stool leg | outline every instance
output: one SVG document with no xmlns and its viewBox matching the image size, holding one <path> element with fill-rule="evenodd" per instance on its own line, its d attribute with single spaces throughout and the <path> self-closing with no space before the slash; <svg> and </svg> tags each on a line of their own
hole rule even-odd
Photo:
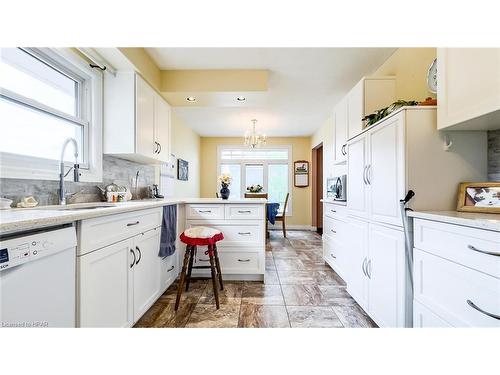
<svg viewBox="0 0 500 375">
<path fill-rule="evenodd" d="M 178 309 L 182 293 L 184 280 L 186 275 L 186 272 L 191 252 L 191 246 L 187 245 L 189 246 L 186 246 L 186 250 L 184 258 L 182 271 L 181 271 L 176 300 L 175 307 L 175 311 L 179 310 Z"/>
<path fill-rule="evenodd" d="M 216 308 L 218 309 L 220 308 L 219 303 L 219 299 L 217 283 L 216 274 L 216 270 L 214 262 L 214 256 L 212 251 L 209 251 L 209 256 L 211 272 L 211 276 L 213 285 L 213 289 L 216 303 Z"/>
<path fill-rule="evenodd" d="M 191 253 L 188 268 L 186 282 L 186 286 L 185 291 L 187 292 L 189 289 L 189 285 L 190 285 L 192 269 L 193 265 L 193 261 L 195 256 L 196 250 L 196 246 L 192 246 L 191 249 Z"/>
<path fill-rule="evenodd" d="M 221 270 L 220 263 L 218 255 L 217 246 L 215 245 L 213 245 L 214 252 L 215 258 L 215 262 L 219 280 L 220 288 L 222 291 L 223 289 L 223 283 Z"/>
</svg>

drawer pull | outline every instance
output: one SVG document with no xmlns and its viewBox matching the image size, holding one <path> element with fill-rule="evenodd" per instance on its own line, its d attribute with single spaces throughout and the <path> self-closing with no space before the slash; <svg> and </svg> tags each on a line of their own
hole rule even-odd
<svg viewBox="0 0 500 375">
<path fill-rule="evenodd" d="M 251 235 L 251 232 L 238 232 L 239 235 Z"/>
<path fill-rule="evenodd" d="M 135 264 L 138 265 L 136 264 L 140 264 L 139 263 L 142 258 L 142 253 L 139 247 L 137 246 L 136 245 L 136 249 L 139 253 L 139 257 L 136 262 Z"/>
<path fill-rule="evenodd" d="M 171 266 L 171 268 L 167 270 L 167 272 L 171 272 L 175 267 L 176 266 Z"/>
<path fill-rule="evenodd" d="M 250 213 L 253 211 L 249 210 L 239 210 L 238 213 Z"/>
<path fill-rule="evenodd" d="M 204 259 L 200 258 L 197 260 L 204 262 L 209 262 L 209 259 Z"/>
<path fill-rule="evenodd" d="M 128 227 L 132 226 L 137 225 L 141 222 L 137 221 L 133 223 L 128 223 L 127 225 Z"/>
<path fill-rule="evenodd" d="M 330 255 L 330 256 L 335 259 L 338 257 L 334 256 L 331 252 Z"/>
<path fill-rule="evenodd" d="M 336 234 L 337 232 L 335 230 L 331 229 L 331 232 Z"/>
<path fill-rule="evenodd" d="M 476 310 L 482 313 L 483 314 L 493 318 L 497 320 L 500 320 L 500 315 L 496 315 L 492 313 L 490 313 L 482 309 L 476 305 L 470 300 L 467 300 L 467 304 Z"/>
<path fill-rule="evenodd" d="M 337 211 L 332 209 L 330 210 L 332 213 L 336 213 Z"/>
<path fill-rule="evenodd" d="M 368 276 L 366 271 L 365 268 L 367 260 L 367 258 L 365 257 L 362 264 L 362 269 L 363 273 L 366 277 Z"/>
<path fill-rule="evenodd" d="M 248 262 L 251 260 L 249 259 L 238 259 L 239 262 Z"/>
<path fill-rule="evenodd" d="M 130 267 L 131 269 L 134 265 L 136 261 L 136 256 L 134 251 L 132 250 L 134 249 L 130 249 L 130 254 L 131 252 L 134 258 L 131 264 L 130 263 Z"/>
<path fill-rule="evenodd" d="M 213 211 L 209 210 L 200 210 L 197 212 L 202 213 L 210 213 Z"/>
<path fill-rule="evenodd" d="M 500 256 L 500 253 L 487 251 L 483 250 L 477 248 L 472 245 L 468 245 L 468 248 L 471 250 L 485 254 L 495 256 Z"/>
</svg>

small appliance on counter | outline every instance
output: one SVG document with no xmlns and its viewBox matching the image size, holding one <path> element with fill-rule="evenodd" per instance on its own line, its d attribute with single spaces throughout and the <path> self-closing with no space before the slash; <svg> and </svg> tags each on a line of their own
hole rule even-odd
<svg viewBox="0 0 500 375">
<path fill-rule="evenodd" d="M 347 193 L 346 195 L 347 187 L 347 175 L 343 175 L 330 178 L 327 179 L 327 198 L 332 199 L 335 201 L 346 202 L 347 198 Z"/>
</svg>

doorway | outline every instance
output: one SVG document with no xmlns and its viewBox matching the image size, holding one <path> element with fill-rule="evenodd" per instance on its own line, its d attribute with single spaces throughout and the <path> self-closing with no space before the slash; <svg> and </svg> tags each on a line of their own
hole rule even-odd
<svg viewBox="0 0 500 375">
<path fill-rule="evenodd" d="M 323 197 L 323 143 L 321 143 L 312 149 L 312 226 L 316 228 L 317 233 L 322 234 L 323 230 L 323 207 L 321 200 Z"/>
</svg>

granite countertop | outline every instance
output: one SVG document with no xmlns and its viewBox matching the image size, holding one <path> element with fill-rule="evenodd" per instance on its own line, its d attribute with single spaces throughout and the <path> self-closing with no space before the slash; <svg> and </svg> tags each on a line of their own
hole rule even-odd
<svg viewBox="0 0 500 375">
<path fill-rule="evenodd" d="M 471 213 L 452 211 L 408 211 L 408 215 L 411 217 L 436 221 L 482 229 L 500 232 L 500 214 L 476 213 Z"/>
<path fill-rule="evenodd" d="M 319 200 L 321 201 L 319 202 L 326 203 L 341 205 L 346 206 L 347 204 L 347 202 L 345 201 L 340 201 L 329 198 L 324 198 Z"/>
<path fill-rule="evenodd" d="M 168 198 L 166 199 L 152 199 L 113 203 L 98 202 L 67 205 L 66 207 L 73 209 L 61 209 L 61 206 L 42 206 L 33 208 L 0 210 L 0 235 L 69 223 L 81 220 L 127 212 L 163 206 L 173 204 L 264 204 L 268 201 L 261 198 L 245 198 L 230 200 L 223 200 L 219 198 Z M 97 204 L 101 204 L 106 207 L 93 208 L 88 207 Z"/>
</svg>

